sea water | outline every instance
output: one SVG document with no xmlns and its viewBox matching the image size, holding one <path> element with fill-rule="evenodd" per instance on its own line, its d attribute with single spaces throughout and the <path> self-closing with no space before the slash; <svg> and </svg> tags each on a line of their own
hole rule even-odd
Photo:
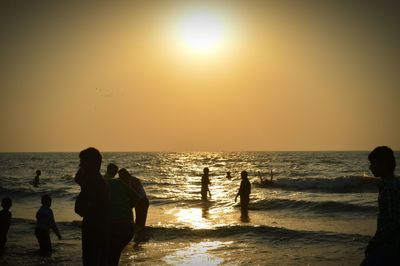
<svg viewBox="0 0 400 266">
<path fill-rule="evenodd" d="M 376 229 L 377 201 L 377 181 L 368 171 L 367 152 L 193 152 L 181 153 L 175 152 L 163 153 L 117 152 L 103 154 L 102 174 L 108 163 L 115 163 L 141 179 L 150 201 L 146 232 L 149 241 L 137 244 L 133 242 L 126 247 L 121 257 L 120 265 L 358 265 L 363 259 L 363 250 Z M 78 153 L 0 153 L 0 197 L 10 196 L 13 202 L 11 210 L 13 217 L 8 236 L 7 249 L 0 259 L 0 265 L 81 265 L 80 217 L 74 213 L 74 202 L 81 188 L 72 181 L 79 164 Z M 40 206 L 40 199 L 43 194 L 49 194 L 53 199 L 52 208 L 63 239 L 59 240 L 52 234 L 54 252 L 50 258 L 43 259 L 38 254 L 38 245 L 34 234 L 35 214 Z M 243 213 L 234 199 L 240 184 L 240 173 L 243 169 L 248 172 L 252 188 L 248 213 Z M 210 188 L 212 196 L 208 201 L 201 201 L 200 188 L 203 167 L 209 167 L 211 183 Z M 258 176 L 258 171 L 267 179 L 272 169 L 274 174 L 274 184 L 262 185 Z M 42 171 L 39 188 L 31 185 L 37 169 Z M 226 179 L 226 171 L 231 171 L 232 179 Z"/>
</svg>

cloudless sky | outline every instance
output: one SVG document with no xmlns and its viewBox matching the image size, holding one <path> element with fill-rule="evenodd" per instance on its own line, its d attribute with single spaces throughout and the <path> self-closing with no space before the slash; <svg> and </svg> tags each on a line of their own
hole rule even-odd
<svg viewBox="0 0 400 266">
<path fill-rule="evenodd" d="M 298 150 L 369 150 L 378 145 L 387 145 L 400 150 L 399 101 L 400 24 L 399 9 L 394 5 L 346 1 L 279 1 L 10 1 L 0 1 L 0 116 L 1 130 L 0 151 L 78 151 L 91 145 L 103 151 L 181 151 Z"/>
</svg>

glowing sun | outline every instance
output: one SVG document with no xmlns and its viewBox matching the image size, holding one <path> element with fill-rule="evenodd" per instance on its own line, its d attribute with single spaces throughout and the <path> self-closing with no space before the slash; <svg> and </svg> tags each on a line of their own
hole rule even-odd
<svg viewBox="0 0 400 266">
<path fill-rule="evenodd" d="M 177 34 L 180 41 L 185 49 L 195 54 L 199 54 L 201 55 L 215 53 L 221 50 L 225 45 L 227 38 L 227 31 L 225 23 L 221 17 L 214 13 L 206 11 L 196 11 L 194 12 L 190 12 L 186 14 L 179 20 Z"/>
</svg>

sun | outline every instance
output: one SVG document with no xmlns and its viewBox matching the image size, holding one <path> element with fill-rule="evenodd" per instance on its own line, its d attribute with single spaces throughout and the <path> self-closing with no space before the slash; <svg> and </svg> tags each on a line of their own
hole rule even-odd
<svg viewBox="0 0 400 266">
<path fill-rule="evenodd" d="M 197 11 L 191 11 L 182 16 L 178 22 L 177 33 L 177 37 L 183 49 L 194 54 L 204 55 L 211 54 L 215 54 L 223 50 L 224 46 L 226 45 L 228 34 L 228 30 L 222 17 L 214 12 L 202 10 Z"/>
</svg>

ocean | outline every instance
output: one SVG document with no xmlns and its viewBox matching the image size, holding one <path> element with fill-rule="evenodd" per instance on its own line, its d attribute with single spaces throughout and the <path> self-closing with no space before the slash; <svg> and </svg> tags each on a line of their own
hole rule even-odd
<svg viewBox="0 0 400 266">
<path fill-rule="evenodd" d="M 149 241 L 137 244 L 132 242 L 124 249 L 119 265 L 359 265 L 364 256 L 364 249 L 376 228 L 377 204 L 377 180 L 371 177 L 367 158 L 368 152 L 359 152 L 103 152 L 102 174 L 107 164 L 112 162 L 141 179 L 150 201 L 146 232 Z M 74 202 L 81 188 L 72 181 L 79 164 L 78 153 L 0 153 L 0 197 L 10 196 L 13 202 L 11 210 L 13 216 L 8 236 L 7 249 L 0 259 L 0 265 L 81 265 L 80 217 L 74 213 Z M 35 214 L 40 206 L 40 199 L 43 194 L 49 194 L 53 199 L 52 208 L 63 239 L 59 241 L 55 235 L 51 234 L 54 251 L 51 257 L 44 260 L 38 255 L 38 245 L 34 234 Z M 240 173 L 243 169 L 248 172 L 252 188 L 248 213 L 242 213 L 234 199 L 240 184 Z M 207 202 L 201 201 L 200 184 L 203 167 L 209 167 L 211 183 L 210 189 L 212 196 Z M 271 168 L 274 173 L 274 185 L 261 185 L 258 172 L 268 179 Z M 37 169 L 41 169 L 40 187 L 31 186 Z M 232 179 L 226 179 L 226 171 L 231 171 Z"/>
</svg>

